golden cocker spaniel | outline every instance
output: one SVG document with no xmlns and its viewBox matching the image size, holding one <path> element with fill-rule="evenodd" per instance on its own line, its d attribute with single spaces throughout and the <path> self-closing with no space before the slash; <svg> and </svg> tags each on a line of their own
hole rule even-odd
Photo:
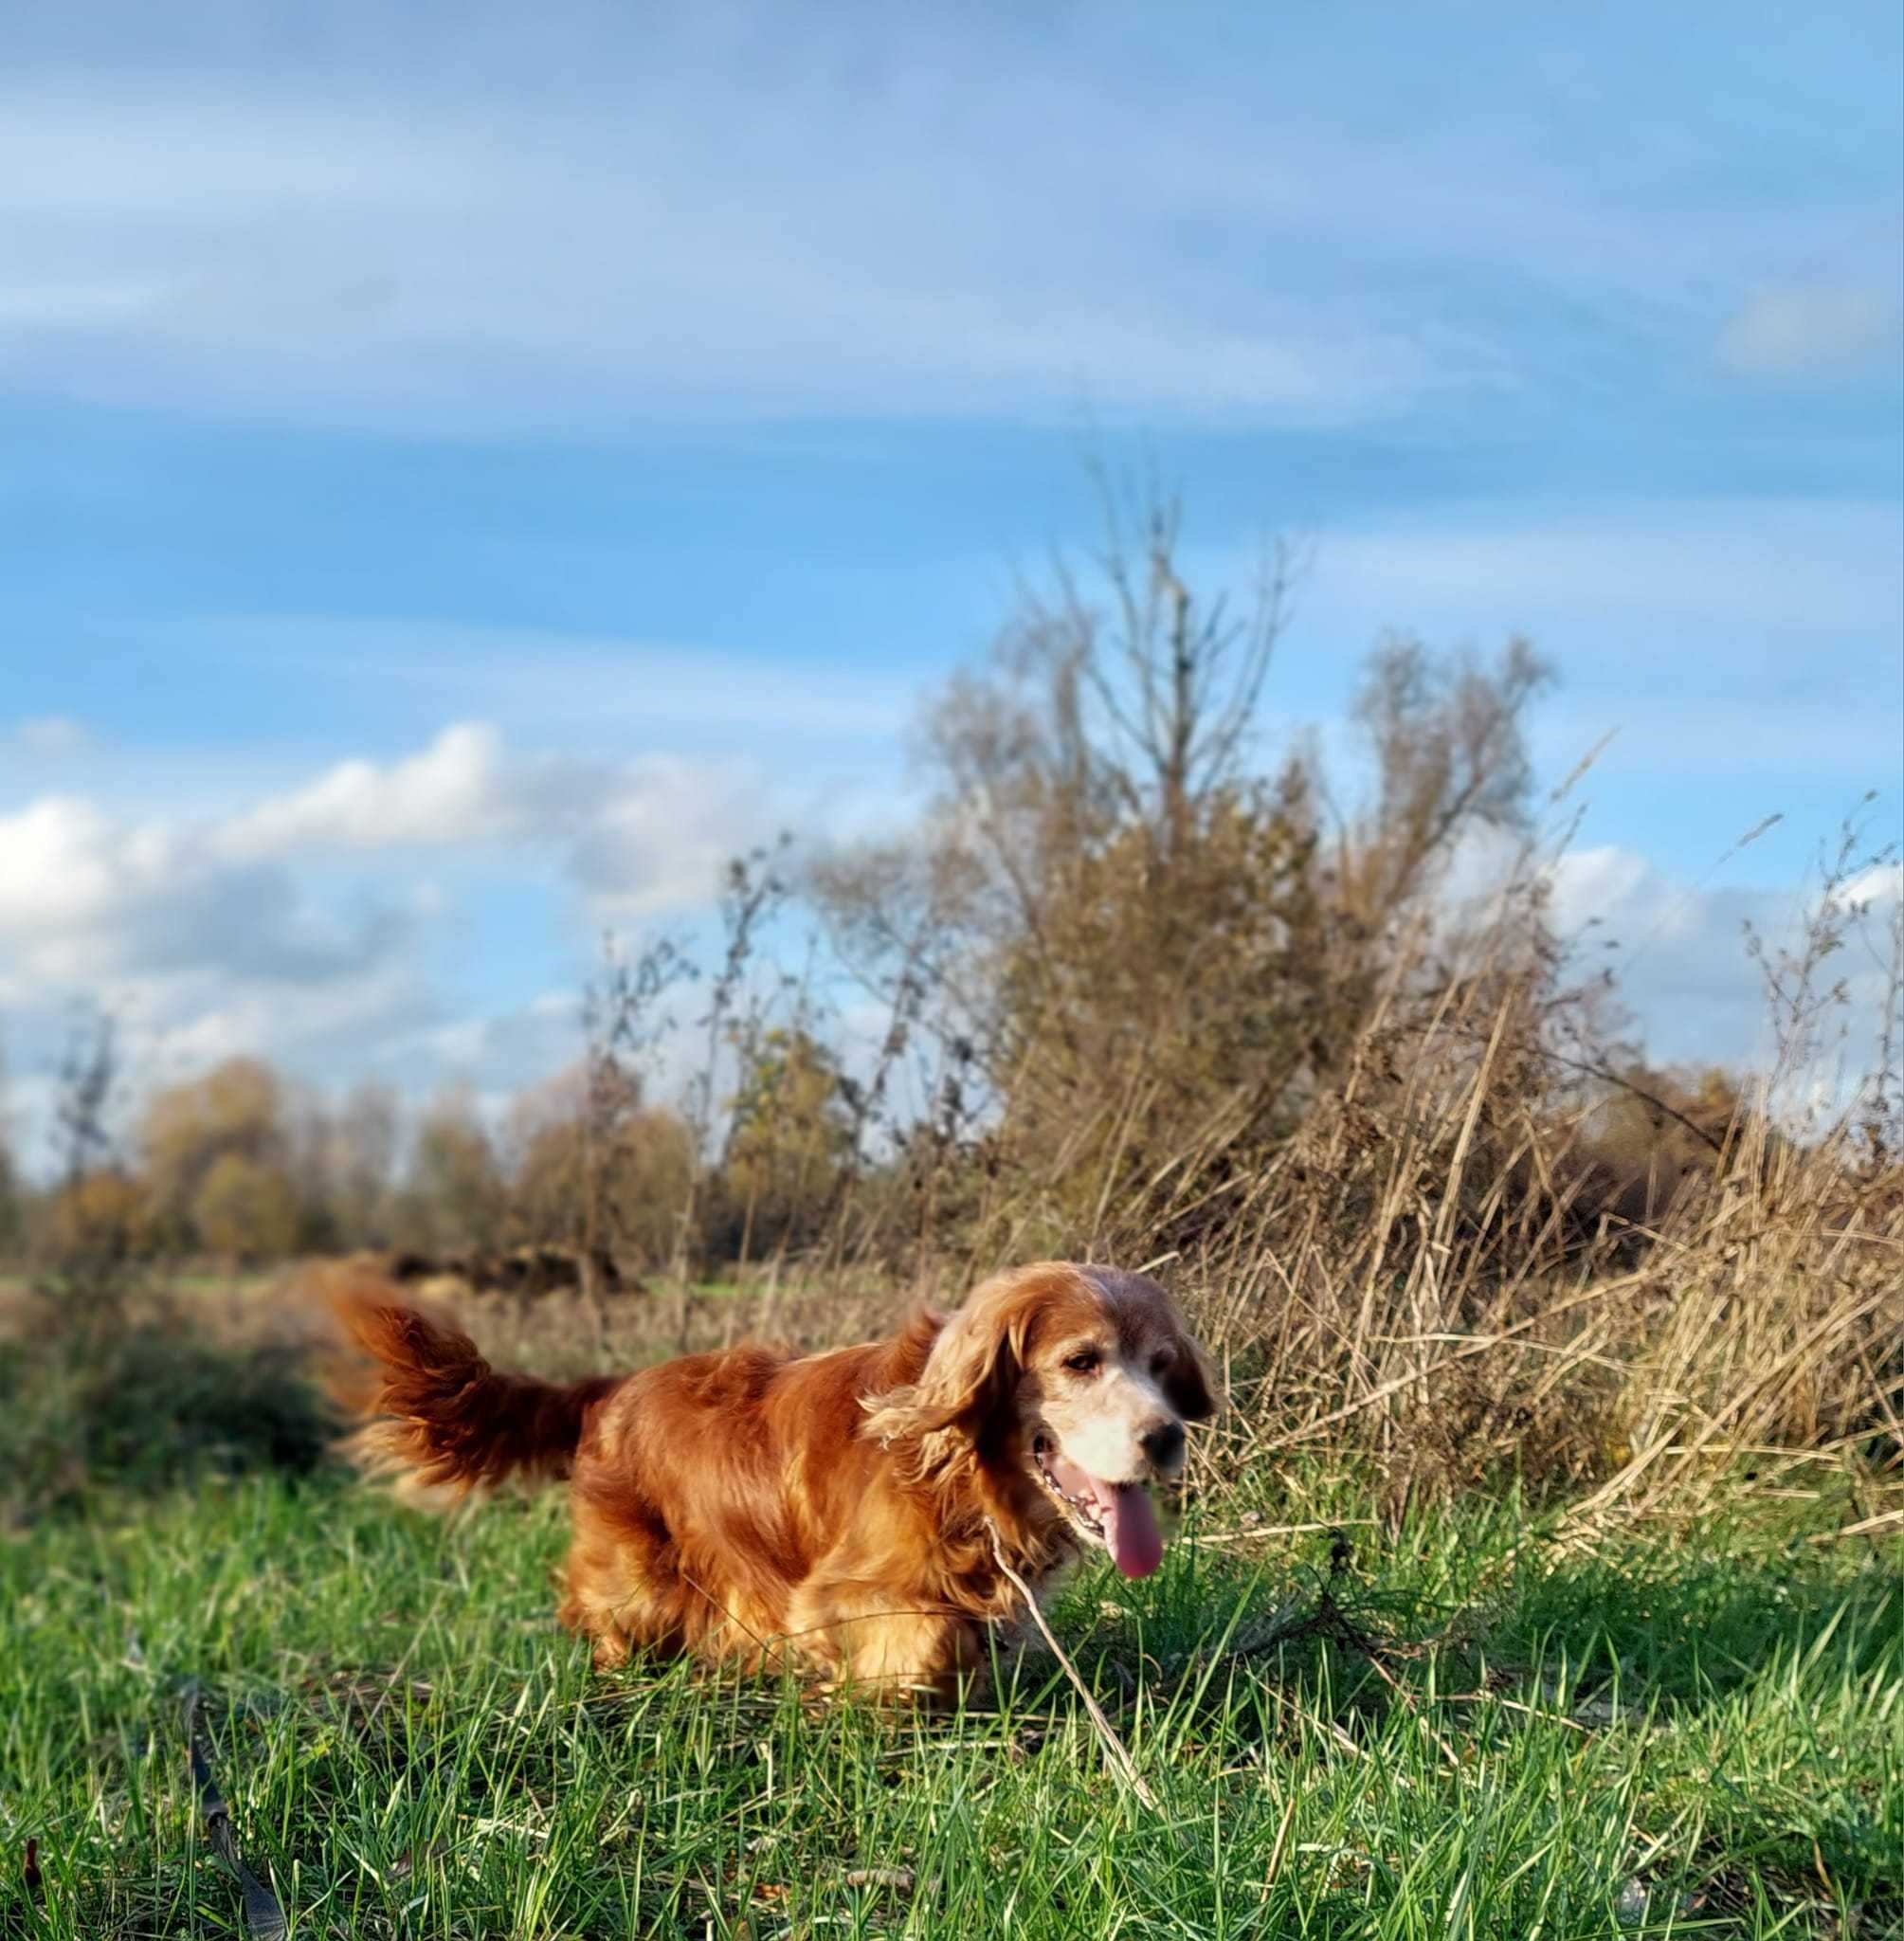
<svg viewBox="0 0 1904 1941">
<path fill-rule="evenodd" d="M 943 1691 L 984 1661 L 986 1624 L 1012 1615 L 1017 1595 L 997 1558 L 1035 1587 L 1082 1549 L 1102 1548 L 1130 1578 L 1157 1569 L 1164 1543 L 1148 1487 L 1182 1468 L 1186 1424 L 1207 1419 L 1217 1406 L 1206 1360 L 1165 1291 L 1151 1278 L 1106 1267 L 1045 1261 L 989 1279 L 950 1317 L 922 1312 L 891 1339 L 798 1357 L 758 1343 L 683 1357 L 639 1372 L 560 1385 L 492 1370 L 464 1333 L 424 1315 L 375 1277 L 346 1273 L 332 1293 L 352 1336 L 378 1364 L 359 1444 L 368 1455 L 426 1483 L 463 1491 L 516 1474 L 569 1478 L 574 1535 L 564 1570 L 563 1623 L 592 1639 L 598 1664 L 618 1665 L 635 1649 L 774 1663 L 788 1651 L 851 1683 Z"/>
</svg>

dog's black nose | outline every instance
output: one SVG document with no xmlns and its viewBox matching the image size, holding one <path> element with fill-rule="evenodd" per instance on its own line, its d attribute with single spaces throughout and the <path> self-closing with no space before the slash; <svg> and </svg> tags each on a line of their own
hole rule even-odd
<svg viewBox="0 0 1904 1941">
<path fill-rule="evenodd" d="M 1185 1428 L 1177 1421 L 1165 1421 L 1144 1432 L 1138 1440 L 1148 1458 L 1159 1467 L 1168 1467 L 1181 1455 L 1185 1442 Z"/>
</svg>

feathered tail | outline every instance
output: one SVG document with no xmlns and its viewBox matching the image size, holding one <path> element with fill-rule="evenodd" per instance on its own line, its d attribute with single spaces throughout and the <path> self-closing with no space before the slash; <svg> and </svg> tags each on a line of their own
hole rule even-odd
<svg viewBox="0 0 1904 1941">
<path fill-rule="evenodd" d="M 348 1334 L 376 1364 L 369 1378 L 337 1370 L 331 1386 L 354 1414 L 372 1419 L 352 1439 L 356 1456 L 371 1468 L 405 1473 L 417 1484 L 462 1495 L 517 1474 L 544 1480 L 567 1475 L 582 1436 L 589 1408 L 620 1385 L 620 1376 L 600 1376 L 564 1384 L 494 1370 L 461 1328 L 430 1316 L 403 1299 L 394 1285 L 375 1274 L 348 1270 L 328 1276 L 321 1291 Z"/>
</svg>

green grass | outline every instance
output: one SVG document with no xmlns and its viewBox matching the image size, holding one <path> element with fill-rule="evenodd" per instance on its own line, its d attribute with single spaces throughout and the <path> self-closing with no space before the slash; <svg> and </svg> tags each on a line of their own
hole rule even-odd
<svg viewBox="0 0 1904 1941">
<path fill-rule="evenodd" d="M 1152 1813 L 1109 1772 L 1083 1709 L 1062 1678 L 1027 1675 L 996 1704 L 935 1718 L 809 1704 L 794 1688 L 669 1667 L 604 1678 L 552 1624 L 548 1575 L 564 1540 L 559 1497 L 502 1501 L 447 1529 L 321 1471 L 299 1481 L 256 1474 L 144 1496 L 95 1491 L 0 1549 L 0 1933 L 69 1937 L 243 1934 L 239 1890 L 209 1849 L 187 1767 L 180 1693 L 199 1680 L 209 1750 L 248 1865 L 273 1882 L 299 1935 L 1380 1936 L 1882 1935 L 1904 1920 L 1904 1560 L 1860 1540 L 1814 1544 L 1787 1503 L 1693 1533 L 1563 1551 L 1507 1500 L 1380 1529 L 1340 1480 L 1286 1478 L 1260 1513 L 1274 1521 L 1344 1521 L 1355 1552 L 1331 1580 L 1326 1533 L 1234 1539 L 1240 1506 L 1225 1502 L 1211 1543 L 1178 1542 L 1158 1578 L 1134 1587 L 1098 1570 L 1077 1581 L 1053 1615 L 1159 1801 Z M 1394 1642 L 1380 1660 L 1311 1624 L 1325 1587 L 1354 1628 Z M 37 1841 L 40 1888 L 21 1887 L 26 1842 Z"/>
</svg>

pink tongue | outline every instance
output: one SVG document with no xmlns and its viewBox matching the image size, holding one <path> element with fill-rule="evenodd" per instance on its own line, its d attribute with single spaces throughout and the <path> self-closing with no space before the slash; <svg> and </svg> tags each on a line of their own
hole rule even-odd
<svg viewBox="0 0 1904 1941">
<path fill-rule="evenodd" d="M 1148 1492 L 1138 1484 L 1120 1487 L 1093 1478 L 1090 1489 L 1099 1507 L 1108 1544 L 1118 1569 L 1128 1578 L 1142 1578 L 1155 1571 L 1163 1556 L 1163 1540 Z"/>
</svg>

